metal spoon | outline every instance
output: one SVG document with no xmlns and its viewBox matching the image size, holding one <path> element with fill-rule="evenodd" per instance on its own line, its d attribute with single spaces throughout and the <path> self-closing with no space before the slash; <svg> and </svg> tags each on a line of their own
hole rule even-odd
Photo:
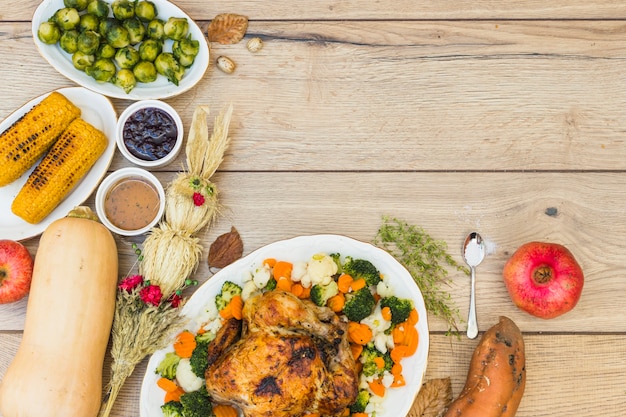
<svg viewBox="0 0 626 417">
<path fill-rule="evenodd" d="M 470 267 L 471 275 L 470 305 L 467 328 L 467 334 L 468 338 L 473 339 L 477 337 L 478 333 L 478 327 L 476 314 L 475 297 L 475 268 L 483 261 L 485 254 L 485 248 L 483 238 L 476 232 L 471 232 L 465 239 L 463 247 L 463 257 L 468 266 Z"/>
</svg>

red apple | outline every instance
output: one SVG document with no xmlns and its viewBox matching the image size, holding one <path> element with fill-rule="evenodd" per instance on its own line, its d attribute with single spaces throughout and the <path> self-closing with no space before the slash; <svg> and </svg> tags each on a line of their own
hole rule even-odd
<svg viewBox="0 0 626 417">
<path fill-rule="evenodd" d="M 523 245 L 514 253 L 504 266 L 503 276 L 506 287 L 512 300 L 516 306 L 532 315 L 545 319 L 555 318 L 571 310 L 578 302 L 583 288 L 584 278 L 582 269 L 570 251 L 562 245 L 554 243 L 532 242 Z"/>
<path fill-rule="evenodd" d="M 33 259 L 27 248 L 20 243 L 12 240 L 0 240 L 0 304 L 8 303 L 18 301 L 29 293 L 33 270 Z"/>
</svg>

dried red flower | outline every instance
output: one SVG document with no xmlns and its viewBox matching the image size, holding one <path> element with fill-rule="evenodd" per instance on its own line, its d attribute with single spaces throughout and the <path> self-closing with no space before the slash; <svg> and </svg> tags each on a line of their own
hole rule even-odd
<svg viewBox="0 0 626 417">
<path fill-rule="evenodd" d="M 130 293 L 131 291 L 140 285 L 143 281 L 143 276 L 139 275 L 133 275 L 128 277 L 121 281 L 118 285 L 119 290 L 124 290 Z"/>
<path fill-rule="evenodd" d="M 163 296 L 159 286 L 155 285 L 149 285 L 142 288 L 139 293 L 140 299 L 146 304 L 151 304 L 155 306 L 159 306 L 162 296 Z"/>
<path fill-rule="evenodd" d="M 202 194 L 198 192 L 194 192 L 193 195 L 193 201 L 195 206 L 202 206 L 205 202 L 205 198 Z"/>
<path fill-rule="evenodd" d="M 182 301 L 182 297 L 177 294 L 175 294 L 171 297 L 171 301 L 170 302 L 172 307 L 174 308 L 178 308 Z"/>
</svg>

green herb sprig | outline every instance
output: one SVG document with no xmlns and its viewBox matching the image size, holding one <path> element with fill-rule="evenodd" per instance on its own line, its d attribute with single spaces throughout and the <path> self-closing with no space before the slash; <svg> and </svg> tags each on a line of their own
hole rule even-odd
<svg viewBox="0 0 626 417">
<path fill-rule="evenodd" d="M 450 283 L 449 268 L 459 271 L 469 275 L 469 269 L 455 261 L 448 252 L 447 244 L 443 241 L 434 240 L 424 229 L 393 217 L 383 216 L 383 222 L 377 233 L 373 243 L 391 254 L 409 271 L 422 293 L 427 311 L 445 321 L 448 325 L 448 334 L 458 333 L 457 323 L 463 322 L 458 309 L 454 304 L 449 293 L 442 288 Z"/>
</svg>

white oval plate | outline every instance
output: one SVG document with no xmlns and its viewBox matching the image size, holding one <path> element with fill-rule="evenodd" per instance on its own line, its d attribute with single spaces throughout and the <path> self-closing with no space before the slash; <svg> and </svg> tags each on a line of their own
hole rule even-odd
<svg viewBox="0 0 626 417">
<path fill-rule="evenodd" d="M 83 203 L 93 192 L 107 171 L 110 164 L 116 148 L 115 139 L 115 133 L 117 117 L 112 103 L 104 96 L 81 87 L 71 87 L 57 90 L 81 109 L 81 118 L 103 132 L 107 137 L 109 142 L 103 154 L 87 174 L 75 187 L 65 199 L 43 220 L 37 224 L 30 224 L 11 212 L 11 204 L 37 164 L 30 169 L 17 180 L 5 186 L 0 188 L 0 237 L 4 239 L 22 240 L 36 236 L 43 232 L 47 226 L 55 220 L 66 216 L 74 207 Z M 30 101 L 7 117 L 0 125 L 0 132 L 4 131 L 36 104 L 43 100 L 49 92 Z"/>
<path fill-rule="evenodd" d="M 183 308 L 182 313 L 190 319 L 199 316 L 206 302 L 218 294 L 224 281 L 228 280 L 241 284 L 244 273 L 258 267 L 265 258 L 272 258 L 293 262 L 309 260 L 311 256 L 317 253 L 338 253 L 342 255 L 369 260 L 388 278 L 398 296 L 412 299 L 419 314 L 419 321 L 417 325 L 419 336 L 418 350 L 413 356 L 404 359 L 402 363 L 405 373 L 406 386 L 387 390 L 387 396 L 383 404 L 385 410 L 376 417 L 401 417 L 407 415 L 421 386 L 426 369 L 429 347 L 429 334 L 426 311 L 422 295 L 409 272 L 387 252 L 372 245 L 339 235 L 313 235 L 298 237 L 273 243 L 259 249 L 221 270 L 195 291 Z M 166 352 L 174 350 L 170 347 L 153 353 L 149 361 L 142 385 L 140 401 L 140 417 L 154 417 L 163 416 L 160 407 L 163 403 L 164 391 L 158 387 L 156 383 L 159 376 L 155 372 L 156 367 L 164 357 Z"/>
<path fill-rule="evenodd" d="M 58 72 L 80 85 L 98 93 L 111 97 L 133 100 L 154 99 L 163 99 L 180 94 L 190 89 L 201 80 L 209 64 L 209 48 L 203 33 L 194 21 L 178 7 L 166 0 L 152 0 L 156 5 L 159 19 L 165 20 L 169 17 L 185 17 L 189 22 L 189 31 L 193 39 L 198 40 L 200 45 L 200 50 L 192 66 L 188 68 L 183 78 L 177 86 L 170 82 L 165 77 L 158 75 L 157 81 L 150 83 L 140 83 L 128 94 L 123 90 L 111 83 L 99 83 L 84 72 L 76 69 L 72 64 L 71 55 L 62 50 L 59 45 L 47 45 L 38 39 L 37 33 L 40 23 L 47 21 L 57 10 L 64 7 L 63 0 L 45 0 L 37 7 L 32 19 L 32 33 L 34 41 L 40 53 Z M 164 45 L 164 50 L 171 51 L 172 40 L 168 40 Z"/>
</svg>

